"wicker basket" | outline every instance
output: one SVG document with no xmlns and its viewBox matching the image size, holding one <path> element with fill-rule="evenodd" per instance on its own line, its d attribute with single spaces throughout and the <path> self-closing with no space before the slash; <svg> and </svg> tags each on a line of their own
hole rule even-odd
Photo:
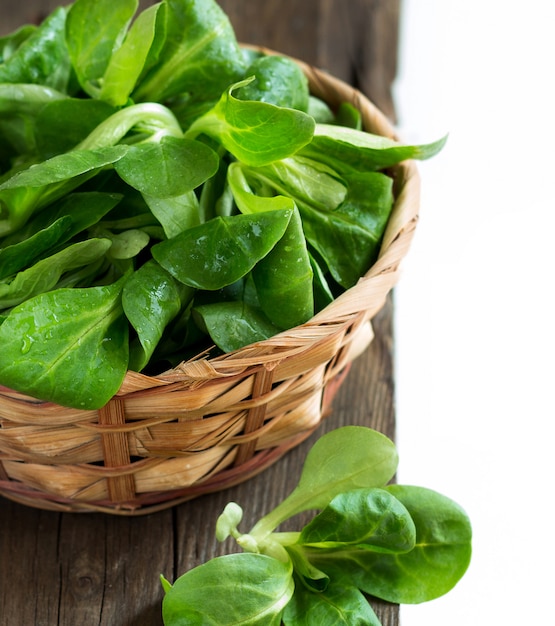
<svg viewBox="0 0 555 626">
<path fill-rule="evenodd" d="M 399 265 L 410 244 L 418 216 L 419 178 L 414 162 L 408 160 L 392 169 L 396 200 L 378 261 L 355 286 L 347 291 L 308 322 L 265 341 L 216 358 L 200 358 L 190 361 L 163 375 L 151 377 L 129 371 L 118 394 L 99 411 L 83 411 L 43 402 L 0 386 L 0 495 L 37 508 L 61 511 L 100 511 L 124 515 L 148 513 L 244 481 L 267 467 L 313 432 L 327 413 L 334 393 L 353 360 L 372 340 L 371 318 L 380 310 L 398 278 Z M 387 118 L 359 92 L 337 79 L 299 61 L 314 95 L 323 99 L 333 108 L 346 100 L 361 111 L 365 130 L 396 139 L 395 132 Z"/>
</svg>

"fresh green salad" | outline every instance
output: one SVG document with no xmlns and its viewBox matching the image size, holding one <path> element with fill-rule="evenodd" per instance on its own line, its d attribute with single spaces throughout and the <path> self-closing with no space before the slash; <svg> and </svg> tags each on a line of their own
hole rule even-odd
<svg viewBox="0 0 555 626">
<path fill-rule="evenodd" d="M 58 404 L 88 409 L 102 407 L 118 390 L 128 369 L 157 374 L 210 347 L 225 353 L 305 322 L 358 280 L 375 261 L 393 203 L 392 180 L 386 169 L 407 158 L 426 159 L 441 150 L 444 140 L 421 146 L 407 146 L 361 131 L 359 114 L 348 105 L 335 112 L 309 93 L 306 77 L 292 60 L 241 48 L 227 17 L 214 0 L 164 0 L 140 12 L 137 0 L 79 0 L 53 11 L 39 26 L 27 25 L 0 40 L 0 384 Z"/>
<path fill-rule="evenodd" d="M 467 571 L 471 556 L 472 529 L 467 514 L 457 503 L 438 492 L 418 486 L 389 484 L 397 469 L 398 456 L 394 444 L 384 435 L 365 427 L 347 426 L 323 435 L 309 451 L 298 485 L 289 496 L 245 533 L 238 530 L 244 512 L 237 503 L 229 503 L 216 523 L 216 536 L 221 542 L 231 535 L 244 551 L 215 558 L 183 574 L 172 584 L 162 577 L 165 594 L 162 607 L 165 626 L 199 625 L 294 626 L 380 626 L 380 622 L 367 599 L 368 595 L 395 603 L 414 604 L 432 600 L 450 591 Z M 299 513 L 317 511 L 304 528 L 294 532 L 277 531 L 278 526 Z"/>
</svg>

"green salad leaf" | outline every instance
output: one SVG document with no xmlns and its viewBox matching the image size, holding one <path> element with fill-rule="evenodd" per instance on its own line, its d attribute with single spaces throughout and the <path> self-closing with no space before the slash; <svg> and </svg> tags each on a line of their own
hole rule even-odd
<svg viewBox="0 0 555 626">
<path fill-rule="evenodd" d="M 199 325 L 209 334 L 217 346 L 225 352 L 231 352 L 239 349 L 246 345 L 267 339 L 275 335 L 280 329 L 272 324 L 270 320 L 257 308 L 242 301 L 225 301 L 217 303 L 195 305 L 193 313 L 199 321 Z"/>
<path fill-rule="evenodd" d="M 154 261 L 150 260 L 133 273 L 125 283 L 122 296 L 122 303 L 126 316 L 137 333 L 138 341 L 131 345 L 130 369 L 140 371 L 145 367 L 159 342 L 167 325 L 178 315 L 181 310 L 183 301 L 191 292 L 177 283 L 172 276 Z"/>
<path fill-rule="evenodd" d="M 277 106 L 266 102 L 253 100 L 243 101 L 234 96 L 234 91 L 251 83 L 253 78 L 248 78 L 231 86 L 222 96 L 216 105 L 193 123 L 185 135 L 193 138 L 204 133 L 216 139 L 236 158 L 248 165 L 263 165 L 288 157 L 312 140 L 315 125 L 314 118 L 300 111 Z"/>
<path fill-rule="evenodd" d="M 33 136 L 35 140 L 37 153 L 44 160 L 62 153 L 68 152 L 77 146 L 104 121 L 116 112 L 115 108 L 107 103 L 99 100 L 71 97 L 51 99 L 37 114 L 33 122 Z"/>
<path fill-rule="evenodd" d="M 37 232 L 21 242 L 6 246 L 0 250 L 0 280 L 4 279 L 17 272 L 33 262 L 42 252 L 47 250 L 57 244 L 67 232 L 72 224 L 72 219 L 68 216 L 63 216 L 56 220 L 49 226 Z"/>
<path fill-rule="evenodd" d="M 88 240 L 70 245 L 44 259 L 40 260 L 26 269 L 20 271 L 14 275 L 13 279 L 0 282 L 0 308 L 9 309 L 41 293 L 49 291 L 55 287 L 63 274 L 78 267 L 86 266 L 96 261 L 107 253 L 112 244 L 108 239 L 88 239 Z"/>
<path fill-rule="evenodd" d="M 258 537 L 263 538 L 289 517 L 303 511 L 314 509 L 323 509 L 337 495 L 353 489 L 368 487 L 380 487 L 388 483 L 394 475 L 398 464 L 398 455 L 393 442 L 379 432 L 356 426 L 347 426 L 337 431 L 333 437 L 323 437 L 314 444 L 306 458 L 298 485 L 288 497 L 270 513 L 264 517 L 256 524 L 251 533 Z M 322 457 L 327 460 L 324 466 L 321 462 Z M 349 449 L 349 455 L 344 454 L 345 449 Z"/>
<path fill-rule="evenodd" d="M 37 120 L 42 111 L 52 102 L 69 99 L 67 95 L 50 87 L 42 85 L 22 83 L 0 83 L 0 174 L 4 169 L 9 170 L 13 158 L 19 155 L 23 159 L 28 155 L 38 150 L 39 140 L 37 133 Z M 5 175 L 5 172 L 0 178 L 0 183 Z"/>
<path fill-rule="evenodd" d="M 43 85 L 64 92 L 70 87 L 70 76 L 72 68 L 65 37 L 66 9 L 61 7 L 54 9 L 38 28 L 18 32 L 17 37 L 10 40 L 11 48 L 6 55 L 6 47 L 0 63 L 0 83 Z"/>
<path fill-rule="evenodd" d="M 156 63 L 149 67 L 132 94 L 132 99 L 136 102 L 156 101 L 161 102 L 178 97 L 188 101 L 214 103 L 228 86 L 243 77 L 246 67 L 244 58 L 228 18 L 215 1 L 197 0 L 165 0 L 164 22 L 156 26 L 163 31 L 163 43 L 161 42 Z"/>
<path fill-rule="evenodd" d="M 265 257 L 282 237 L 291 219 L 291 211 L 283 210 L 231 217 L 217 217 L 210 221 L 189 229 L 173 238 L 155 245 L 152 249 L 153 257 L 171 274 L 182 283 L 199 289 L 216 290 L 232 284 L 250 272 L 259 260 Z"/>
<path fill-rule="evenodd" d="M 384 489 L 370 488 L 344 492 L 335 497 L 302 531 L 299 540 L 303 544 L 315 548 L 332 550 L 353 548 L 384 552 L 402 553 L 412 550 L 415 546 L 415 525 L 409 512 L 401 502 Z"/>
<path fill-rule="evenodd" d="M 0 185 L 0 204 L 3 209 L 3 219 L 0 219 L 0 236 L 11 234 L 24 225 L 34 212 L 49 205 L 73 191 L 104 168 L 110 166 L 125 155 L 129 147 L 121 145 L 84 151 L 72 151 L 56 156 L 16 173 Z"/>
<path fill-rule="evenodd" d="M 313 140 L 299 154 L 328 165 L 340 173 L 377 171 L 385 169 L 407 159 L 429 159 L 438 153 L 446 143 L 446 137 L 425 145 L 402 145 L 391 139 L 336 124 L 318 124 L 315 128 Z"/>
<path fill-rule="evenodd" d="M 165 5 L 159 2 L 139 13 L 129 29 L 120 47 L 113 52 L 104 71 L 98 96 L 102 100 L 114 106 L 122 106 L 127 103 L 144 70 L 145 66 L 157 41 L 157 29 L 160 19 L 163 19 Z"/>
<path fill-rule="evenodd" d="M 250 626 L 280 626 L 282 611 L 292 596 L 294 587 L 290 565 L 265 555 L 243 554 L 226 555 L 212 560 L 185 574 L 167 589 L 163 607 L 163 616 L 165 624 L 222 624 L 222 616 L 226 615 L 225 624 L 243 624 Z"/>
<path fill-rule="evenodd" d="M 308 112 L 310 95 L 307 78 L 303 73 L 298 64 L 289 58 L 277 55 L 258 55 L 247 69 L 245 75 L 253 78 L 250 82 L 237 91 L 237 97 L 243 100 L 250 100 L 270 103 L 282 107 L 297 109 L 304 112 Z"/>
<path fill-rule="evenodd" d="M 240 532 L 238 526 L 243 520 L 242 507 L 229 502 L 216 522 L 216 535 L 219 542 L 233 536 L 243 553 L 216 558 L 181 575 L 172 586 L 164 579 L 163 613 L 165 626 L 187 623 L 216 623 L 222 626 L 240 623 L 264 623 L 248 620 L 264 615 L 267 607 L 272 606 L 272 619 L 287 626 L 354 624 L 381 626 L 368 600 L 368 595 L 399 603 L 418 603 L 432 600 L 451 591 L 468 569 L 471 553 L 472 529 L 468 516 L 457 503 L 437 492 L 420 487 L 389 484 L 398 463 L 395 445 L 382 434 L 368 428 L 348 426 L 324 434 L 310 449 L 297 488 L 247 533 Z M 300 512 L 314 510 L 317 514 L 298 532 L 278 532 L 277 526 Z M 208 588 L 226 601 L 208 608 Z M 276 570 L 270 583 L 267 576 L 271 569 L 269 561 L 273 562 Z"/>
<path fill-rule="evenodd" d="M 138 0 L 119 0 L 116 4 L 110 0 L 75 0 L 68 11 L 66 29 L 66 39 L 70 57 L 81 87 L 90 97 L 99 97 L 104 87 L 104 75 L 110 64 L 116 65 L 118 61 L 120 45 L 126 33 L 128 26 L 138 7 Z"/>
<path fill-rule="evenodd" d="M 411 551 L 396 555 L 377 555 L 363 561 L 363 569 L 357 579 L 360 588 L 367 592 L 392 602 L 403 603 L 418 603 L 444 595 L 451 589 L 465 572 L 470 562 L 471 554 L 471 531 L 466 513 L 461 507 L 445 496 L 434 491 L 420 487 L 401 485 L 389 485 L 387 490 L 406 507 L 415 523 L 416 531 L 415 546 Z M 433 515 L 434 524 L 429 521 Z"/>
<path fill-rule="evenodd" d="M 297 585 L 291 601 L 287 605 L 282 616 L 284 626 L 312 626 L 316 623 L 320 626 L 382 626 L 369 602 L 357 588 L 352 586 L 345 586 L 340 583 L 331 582 L 325 591 L 317 594 L 312 592 L 302 585 Z"/>
<path fill-rule="evenodd" d="M 216 173 L 220 161 L 215 152 L 205 144 L 184 138 L 167 135 L 158 142 L 141 143 L 130 147 L 127 153 L 115 164 L 115 168 L 120 177 L 131 186 L 150 197 L 163 198 L 182 196 L 198 187 Z"/>
<path fill-rule="evenodd" d="M 0 342 L 2 346 L 2 357 L 0 361 L 0 380 L 8 386 L 19 387 L 21 379 L 25 379 L 27 392 L 39 398 L 82 408 L 100 408 L 117 392 L 126 373 L 128 361 L 128 330 L 121 305 L 122 280 L 112 285 L 85 289 L 67 288 L 35 295 L 12 309 L 0 326 Z"/>
</svg>

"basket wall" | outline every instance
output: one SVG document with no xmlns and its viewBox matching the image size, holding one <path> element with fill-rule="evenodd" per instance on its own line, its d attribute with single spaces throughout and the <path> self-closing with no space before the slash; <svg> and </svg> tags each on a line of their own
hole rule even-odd
<svg viewBox="0 0 555 626">
<path fill-rule="evenodd" d="M 265 468 L 313 432 L 328 412 L 333 395 L 353 360 L 372 340 L 371 318 L 380 310 L 398 278 L 399 266 L 409 247 L 418 216 L 419 180 L 415 164 L 409 160 L 392 169 L 396 200 L 378 261 L 359 282 L 305 324 L 266 340 L 213 359 L 198 358 L 155 378 L 129 371 L 119 392 L 106 406 L 97 411 L 83 411 L 43 402 L 0 386 L 0 495 L 39 508 L 66 511 L 100 511 L 126 515 L 146 513 L 244 481 Z M 385 116 L 360 93 L 337 78 L 298 61 L 308 78 L 311 92 L 326 101 L 332 108 L 347 100 L 361 111 L 365 130 L 396 139 L 395 131 Z"/>
</svg>

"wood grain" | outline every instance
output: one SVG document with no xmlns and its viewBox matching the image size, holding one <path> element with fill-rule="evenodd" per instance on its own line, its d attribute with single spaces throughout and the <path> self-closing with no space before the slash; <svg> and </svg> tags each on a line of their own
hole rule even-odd
<svg viewBox="0 0 555 626">
<path fill-rule="evenodd" d="M 375 428 L 394 438 L 395 432 L 393 362 L 392 298 L 374 321 L 375 339 L 365 353 L 357 359 L 334 400 L 331 413 L 315 434 L 269 469 L 248 482 L 228 490 L 212 494 L 159 513 L 135 518 L 96 514 L 56 513 L 29 508 L 0 498 L 0 626 L 160 626 L 162 591 L 158 577 L 162 572 L 170 581 L 190 568 L 235 547 L 227 543 L 218 545 L 214 537 L 214 521 L 227 502 L 234 499 L 245 508 L 245 529 L 273 507 L 295 487 L 307 451 L 320 434 L 343 425 L 358 424 Z M 312 63 L 357 86 L 394 120 L 391 86 L 395 73 L 400 0 L 276 0 L 220 0 L 241 41 L 267 46 Z M 22 24 L 39 20 L 60 2 L 31 0 L 2 0 L 0 7 L 0 36 Z M 384 626 L 398 626 L 398 606 L 371 600 Z M 290 529 L 304 520 L 300 518 L 285 527 Z M 142 1 L 142 7 L 154 3 Z"/>
</svg>

